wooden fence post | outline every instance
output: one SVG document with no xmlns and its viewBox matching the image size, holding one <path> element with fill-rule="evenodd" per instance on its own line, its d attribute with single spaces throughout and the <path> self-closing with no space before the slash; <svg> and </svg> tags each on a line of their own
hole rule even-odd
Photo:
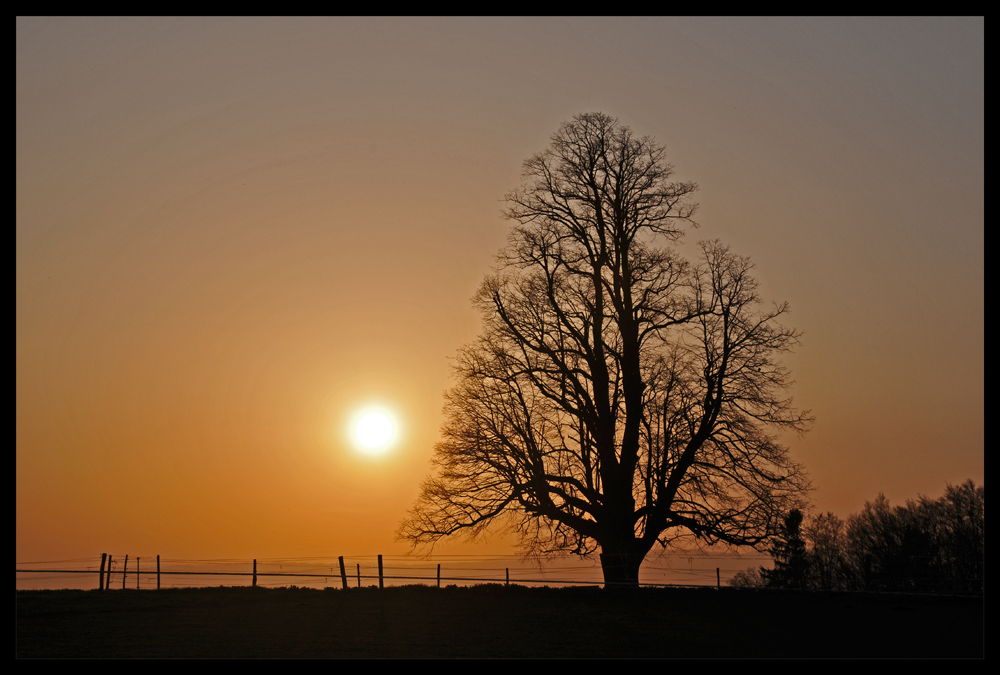
<svg viewBox="0 0 1000 675">
<path fill-rule="evenodd" d="M 506 576 L 505 586 L 509 586 L 509 568 L 505 568 Z"/>
<path fill-rule="evenodd" d="M 107 573 L 105 585 L 106 589 L 110 590 L 111 576 L 112 556 L 108 553 L 108 560 Z"/>
<path fill-rule="evenodd" d="M 721 589 L 720 570 L 721 569 L 717 567 L 717 590 Z"/>
<path fill-rule="evenodd" d="M 437 568 L 437 588 L 440 588 L 441 580 L 441 565 L 442 564 L 438 563 Z"/>
<path fill-rule="evenodd" d="M 339 565 L 342 584 L 343 589 L 347 589 L 347 584 L 345 566 L 344 560 L 343 556 L 339 556 Z"/>
<path fill-rule="evenodd" d="M 139 563 L 140 559 L 137 555 L 136 562 L 136 571 L 137 587 L 136 585 L 137 591 L 139 588 L 140 578 L 140 574 Z"/>
<path fill-rule="evenodd" d="M 99 578 L 99 590 L 104 591 L 104 576 L 105 564 L 107 556 L 106 553 L 102 553 L 101 563 L 100 567 Z"/>
<path fill-rule="evenodd" d="M 383 559 L 381 554 L 379 554 L 378 557 L 379 584 L 379 589 L 383 588 Z"/>
<path fill-rule="evenodd" d="M 160 555 L 157 555 L 157 587 L 156 585 L 157 590 L 160 590 Z"/>
<path fill-rule="evenodd" d="M 361 586 L 360 564 L 360 563 L 357 563 L 357 582 L 359 589 Z"/>
<path fill-rule="evenodd" d="M 124 591 L 125 587 L 126 575 L 127 571 L 127 567 L 128 555 L 126 555 L 126 556 L 123 568 L 123 573 L 122 588 Z"/>
<path fill-rule="evenodd" d="M 255 558 L 253 561 L 253 570 L 252 583 L 252 587 L 256 587 L 257 583 L 257 562 Z"/>
</svg>

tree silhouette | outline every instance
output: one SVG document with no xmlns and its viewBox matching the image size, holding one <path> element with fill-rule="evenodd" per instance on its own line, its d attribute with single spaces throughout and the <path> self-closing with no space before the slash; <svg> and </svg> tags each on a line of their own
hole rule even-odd
<svg viewBox="0 0 1000 675">
<path fill-rule="evenodd" d="M 935 500 L 921 495 L 903 506 L 891 507 L 883 493 L 845 521 L 828 512 L 811 518 L 800 518 L 791 512 L 774 538 L 771 550 L 775 560 L 775 569 L 755 567 L 737 573 L 729 583 L 739 588 L 804 587 L 827 590 L 934 592 L 982 594 L 984 586 L 984 487 L 969 480 L 958 486 L 947 485 L 944 496 Z"/>
<path fill-rule="evenodd" d="M 864 590 L 921 591 L 941 591 L 971 593 L 982 593 L 984 585 L 984 488 L 969 480 L 959 486 L 947 485 L 945 495 L 935 500 L 924 497 L 908 501 L 905 506 L 890 507 L 887 497 L 881 494 L 872 502 L 866 502 L 862 511 L 848 518 L 845 535 L 845 556 L 850 566 L 850 583 L 853 588 Z"/>
<path fill-rule="evenodd" d="M 761 568 L 761 573 L 766 585 L 771 587 L 803 589 L 810 585 L 810 562 L 807 556 L 806 543 L 803 537 L 802 527 L 804 518 L 801 509 L 792 509 L 785 518 L 781 528 L 774 541 L 772 548 L 775 566 L 772 570 Z"/>
<path fill-rule="evenodd" d="M 843 521 L 831 512 L 827 512 L 809 519 L 803 528 L 807 542 L 810 546 L 809 557 L 812 576 L 812 585 L 817 588 L 827 590 L 841 590 L 847 582 L 847 559 L 844 552 L 845 526 Z"/>
<path fill-rule="evenodd" d="M 941 564 L 949 580 L 951 589 L 961 592 L 984 593 L 984 569 L 985 549 L 984 526 L 984 485 L 976 486 L 971 479 L 958 486 L 947 485 L 945 495 L 938 501 L 942 524 L 937 530 L 935 538 L 942 554 Z"/>
<path fill-rule="evenodd" d="M 692 535 L 707 544 L 761 545 L 809 485 L 775 433 L 805 430 L 810 418 L 793 407 L 786 393 L 791 378 L 778 358 L 797 344 L 799 333 L 777 323 L 787 304 L 762 305 L 748 259 L 734 255 L 719 242 L 702 242 L 700 259 L 692 264 L 669 247 L 693 221 L 695 183 L 672 181 L 673 167 L 664 162 L 664 149 L 600 112 L 575 116 L 552 136 L 550 148 L 524 162 L 524 185 L 507 196 L 506 217 L 515 222 L 495 273 L 487 277 L 473 300 L 484 316 L 481 338 L 459 352 L 455 367 L 456 384 L 446 395 L 443 440 L 435 447 L 435 468 L 398 536 L 419 546 L 463 530 L 474 538 L 497 520 L 520 535 L 526 553 L 569 552 L 586 556 L 599 551 L 607 585 L 637 585 L 639 566 L 652 547 Z"/>
</svg>

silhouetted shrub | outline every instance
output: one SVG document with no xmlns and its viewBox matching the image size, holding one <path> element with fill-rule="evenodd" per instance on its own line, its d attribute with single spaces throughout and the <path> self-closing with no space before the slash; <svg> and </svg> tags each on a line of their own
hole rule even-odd
<svg viewBox="0 0 1000 675">
<path fill-rule="evenodd" d="M 728 582 L 730 586 L 737 588 L 761 588 L 766 587 L 767 583 L 761 573 L 762 567 L 752 567 L 736 573 Z"/>
</svg>

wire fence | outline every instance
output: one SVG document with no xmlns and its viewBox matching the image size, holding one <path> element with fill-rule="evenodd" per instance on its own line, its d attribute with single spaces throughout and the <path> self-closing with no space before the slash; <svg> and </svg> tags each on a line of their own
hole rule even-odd
<svg viewBox="0 0 1000 675">
<path fill-rule="evenodd" d="M 237 585 L 271 587 L 293 586 L 317 588 L 348 586 L 395 586 L 411 584 L 440 585 L 470 585 L 486 583 L 559 586 L 604 585 L 602 568 L 595 560 L 563 558 L 528 561 L 516 555 L 448 555 L 428 559 L 409 556 L 357 556 L 242 559 L 194 559 L 162 558 L 156 555 L 129 556 L 124 554 L 109 554 L 105 562 L 102 582 L 102 556 L 64 560 L 16 562 L 16 586 L 17 590 L 40 589 L 96 589 L 103 585 L 110 589 L 135 588 L 168 588 Z M 642 586 L 724 586 L 738 571 L 771 563 L 771 557 L 763 554 L 748 554 L 691 552 L 677 555 L 661 555 L 648 558 L 640 570 L 639 581 Z"/>
</svg>

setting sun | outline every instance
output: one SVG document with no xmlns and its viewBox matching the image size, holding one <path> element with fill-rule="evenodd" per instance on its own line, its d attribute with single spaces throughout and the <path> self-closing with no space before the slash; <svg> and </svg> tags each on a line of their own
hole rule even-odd
<svg viewBox="0 0 1000 675">
<path fill-rule="evenodd" d="M 398 425 L 394 414 L 389 410 L 383 407 L 371 406 L 360 410 L 354 415 L 350 427 L 351 437 L 354 445 L 360 452 L 371 455 L 378 455 L 383 453 L 393 446 L 398 436 Z"/>
</svg>

